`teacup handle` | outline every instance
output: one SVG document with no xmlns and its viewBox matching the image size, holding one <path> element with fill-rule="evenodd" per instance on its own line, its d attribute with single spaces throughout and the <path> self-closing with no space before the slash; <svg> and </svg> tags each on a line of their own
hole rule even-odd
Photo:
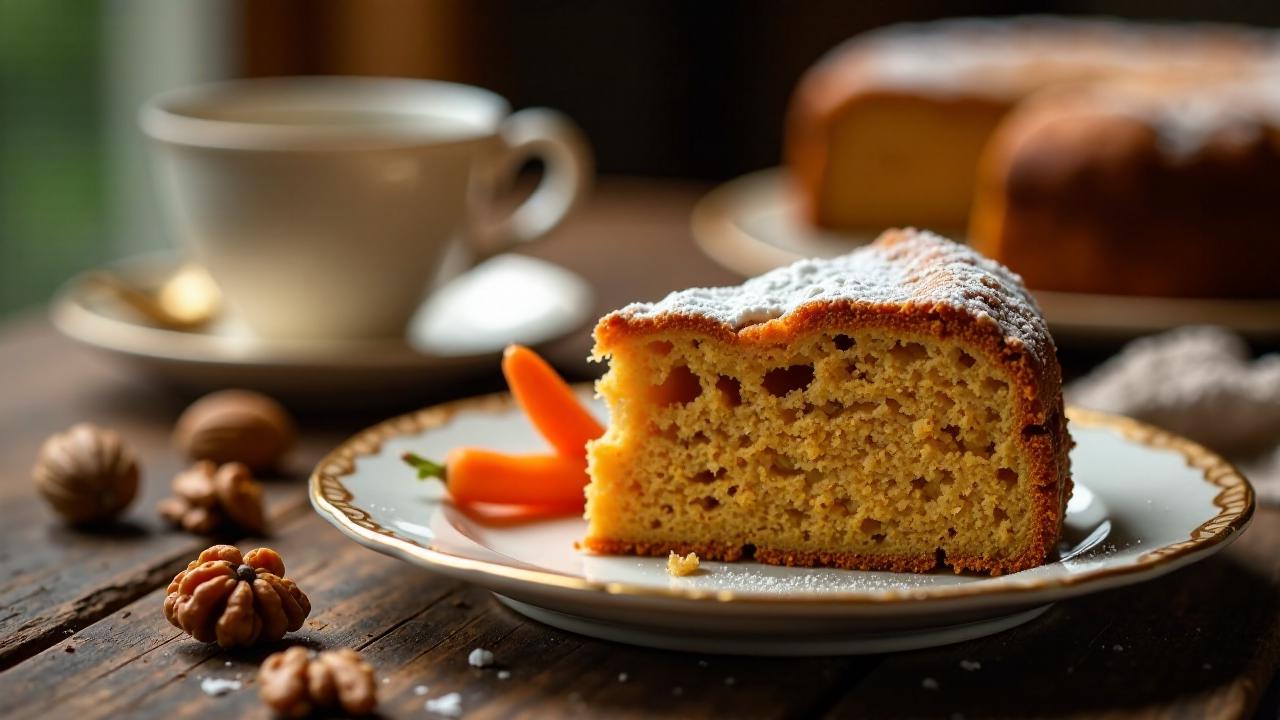
<svg viewBox="0 0 1280 720">
<path fill-rule="evenodd" d="M 531 108 L 516 112 L 503 121 L 498 133 L 504 149 L 495 169 L 495 177 L 508 187 L 521 166 L 532 157 L 542 160 L 545 167 L 543 176 L 531 195 L 507 216 L 486 223 L 480 238 L 481 252 L 486 255 L 494 254 L 515 245 L 535 240 L 554 230 L 587 195 L 592 182 L 594 166 L 591 148 L 581 130 L 564 114 L 545 108 Z"/>
</svg>

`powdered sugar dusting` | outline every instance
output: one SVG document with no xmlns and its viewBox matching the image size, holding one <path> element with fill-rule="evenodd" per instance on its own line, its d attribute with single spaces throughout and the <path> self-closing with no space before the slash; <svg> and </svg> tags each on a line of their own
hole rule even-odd
<svg viewBox="0 0 1280 720">
<path fill-rule="evenodd" d="M 1208 23 L 1165 25 L 1152 23 L 1140 24 L 1100 19 L 1068 19 L 1034 16 L 1009 19 L 963 19 L 897 25 L 856 37 L 833 50 L 815 69 L 827 83 L 855 87 L 869 76 L 877 84 L 929 92 L 941 96 L 1018 97 L 1051 83 L 1085 81 L 1105 77 L 1165 78 L 1172 76 L 1218 80 L 1236 77 L 1276 57 L 1279 48 L 1276 34 L 1254 29 Z"/>
<path fill-rule="evenodd" d="M 1193 160 L 1209 149 L 1225 149 L 1231 152 L 1268 142 L 1267 137 L 1280 123 L 1280 57 L 1276 62 L 1244 75 L 1211 83 L 1193 82 L 1133 82 L 1132 78 L 1060 88 L 1040 95 L 1021 110 L 1013 124 L 1023 127 L 1023 132 L 1032 135 L 1050 124 L 1062 127 L 1077 127 L 1084 118 L 1103 116 L 1130 119 L 1152 129 L 1162 155 L 1175 162 Z"/>
<path fill-rule="evenodd" d="M 888 231 L 874 243 L 837 258 L 802 260 L 732 287 L 694 288 L 673 293 L 657 303 L 633 303 L 617 312 L 625 317 L 641 319 L 670 314 L 711 318 L 735 330 L 781 318 L 800 308 L 813 304 L 850 303 L 866 306 L 903 306 L 920 309 L 945 308 L 959 310 L 982 322 L 994 322 L 1008 345 L 1024 349 L 1043 362 L 1053 353 L 1046 323 L 1017 274 L 965 247 L 925 230 Z"/>
</svg>

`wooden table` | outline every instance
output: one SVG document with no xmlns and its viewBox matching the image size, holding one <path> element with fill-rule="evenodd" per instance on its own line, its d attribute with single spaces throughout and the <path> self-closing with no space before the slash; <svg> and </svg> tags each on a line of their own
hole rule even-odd
<svg viewBox="0 0 1280 720">
<path fill-rule="evenodd" d="M 272 538 L 234 538 L 244 550 L 265 543 L 279 550 L 315 607 L 304 628 L 289 639 L 315 647 L 358 647 L 378 670 L 382 711 L 388 717 L 426 717 L 424 699 L 459 691 L 466 717 L 659 716 L 694 717 L 980 717 L 984 716 L 1241 717 L 1255 712 L 1273 676 L 1280 644 L 1280 510 L 1261 509 L 1251 530 L 1227 552 L 1155 582 L 1058 604 L 1039 620 L 1003 634 L 951 647 L 882 656 L 799 659 L 760 659 L 679 654 L 614 645 L 550 629 L 502 609 L 487 593 L 364 549 L 347 540 L 311 511 L 304 494 L 309 465 L 340 440 L 401 406 L 376 413 L 302 416 L 303 439 L 285 476 L 267 479 Z M 38 314 L 10 320 L 0 331 L 0 710 L 14 717 L 266 717 L 253 684 L 257 664 L 271 649 L 229 653 L 192 641 L 167 624 L 161 613 L 162 590 L 174 573 L 211 542 L 163 527 L 153 510 L 182 461 L 169 444 L 169 429 L 186 400 L 119 373 L 101 359 L 58 337 Z M 704 186 L 633 180 L 604 182 L 591 206 L 558 236 L 532 250 L 589 276 L 600 288 L 600 310 L 683 286 L 732 281 L 693 248 L 687 228 L 688 212 Z M 73 531 L 53 520 L 32 490 L 27 473 L 42 438 L 83 419 L 115 428 L 136 448 L 144 462 L 144 489 L 123 523 L 108 532 Z M 559 344 L 552 355 L 572 372 L 583 372 L 584 334 Z M 491 649 L 510 677 L 468 666 L 467 655 L 475 646 Z M 201 692 L 202 678 L 240 679 L 244 688 L 219 697 Z M 494 373 L 471 384 L 437 390 L 441 399 L 497 386 Z M 981 669 L 965 670 L 960 661 L 977 661 Z"/>
</svg>

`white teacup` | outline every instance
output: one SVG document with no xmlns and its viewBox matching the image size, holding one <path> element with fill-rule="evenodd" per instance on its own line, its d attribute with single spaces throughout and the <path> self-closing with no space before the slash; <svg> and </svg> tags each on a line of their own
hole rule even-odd
<svg viewBox="0 0 1280 720">
<path fill-rule="evenodd" d="M 325 77 L 246 80 L 185 88 L 161 94 L 143 105 L 139 123 L 154 143 L 159 187 L 178 236 L 194 250 L 249 328 L 261 337 L 338 340 L 360 337 L 399 336 L 433 282 L 442 281 L 441 264 L 464 244 L 475 259 L 542 236 L 554 229 L 587 192 L 592 176 L 591 150 L 577 127 L 561 114 L 542 108 L 512 113 L 505 99 L 480 88 L 428 80 Z M 510 214 L 495 218 L 492 197 L 530 157 L 543 160 L 546 173 L 532 195 Z"/>
</svg>

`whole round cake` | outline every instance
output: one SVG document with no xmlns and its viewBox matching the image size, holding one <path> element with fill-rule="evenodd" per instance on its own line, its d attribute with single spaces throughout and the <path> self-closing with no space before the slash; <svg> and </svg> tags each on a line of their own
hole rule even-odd
<svg viewBox="0 0 1280 720">
<path fill-rule="evenodd" d="M 1231 251 L 1247 258 L 1262 241 L 1253 231 L 1259 218 L 1235 221 L 1242 207 L 1254 216 L 1252 196 L 1279 180 L 1265 138 L 1227 160 L 1225 138 L 1238 133 L 1237 91 L 1215 90 L 1219 84 L 1251 84 L 1258 89 L 1280 61 L 1280 36 L 1270 31 L 1210 24 L 1159 25 L 1110 20 L 1029 17 L 995 20 L 956 20 L 894 26 L 852 39 L 820 60 L 799 83 L 787 115 L 785 163 L 805 221 L 823 228 L 863 232 L 906 223 L 953 232 L 969 227 L 985 252 L 1026 276 L 1029 287 L 1154 294 L 1229 296 L 1277 294 L 1274 285 L 1237 276 L 1237 264 L 1196 274 L 1177 264 Z M 1128 177 L 1127 196 L 1147 204 L 1144 212 L 1097 233 L 1079 224 L 1070 235 L 1055 232 L 1030 238 L 1013 227 L 1044 227 L 1042 220 L 1012 216 L 1022 207 L 1009 199 L 1035 194 L 1040 210 L 1057 198 L 1056 215 L 1071 215 L 1083 200 L 1061 190 L 1076 181 L 1082 153 L 1111 168 L 1113 181 Z M 1027 133 L 1028 120 L 1015 110 L 1035 96 L 1067 86 L 1106 83 L 1135 91 L 1136 121 L 1095 121 L 1068 140 L 1070 120 L 1052 124 L 1045 118 L 1059 110 L 1081 121 L 1089 95 L 1037 105 L 1036 123 L 1053 125 L 1058 130 Z M 1153 227 L 1178 228 L 1177 250 L 1166 261 L 1153 257 Z M 1014 160 L 987 146 L 997 134 L 1006 149 L 1016 133 L 1022 173 L 1001 166 Z M 1201 207 L 1201 219 L 1187 224 L 1188 208 L 1161 214 L 1175 202 L 1185 204 L 1189 193 Z M 1109 270 L 1114 265 L 1144 269 L 1132 284 Z M 1267 111 L 1248 109 L 1254 128 L 1273 127 Z M 1176 168 L 1176 181 L 1148 166 L 1175 167 L 1180 158 L 1197 158 Z M 1137 135 L 1159 138 L 1150 153 L 1138 152 Z M 982 189 L 974 196 L 978 165 L 986 157 Z M 1202 218 L 1232 216 L 1229 226 L 1211 226 Z M 1084 209 L 1101 218 L 1104 210 Z M 1019 129 L 1002 130 L 1016 120 Z M 1189 130 L 1169 129 L 1178 122 Z"/>
</svg>

